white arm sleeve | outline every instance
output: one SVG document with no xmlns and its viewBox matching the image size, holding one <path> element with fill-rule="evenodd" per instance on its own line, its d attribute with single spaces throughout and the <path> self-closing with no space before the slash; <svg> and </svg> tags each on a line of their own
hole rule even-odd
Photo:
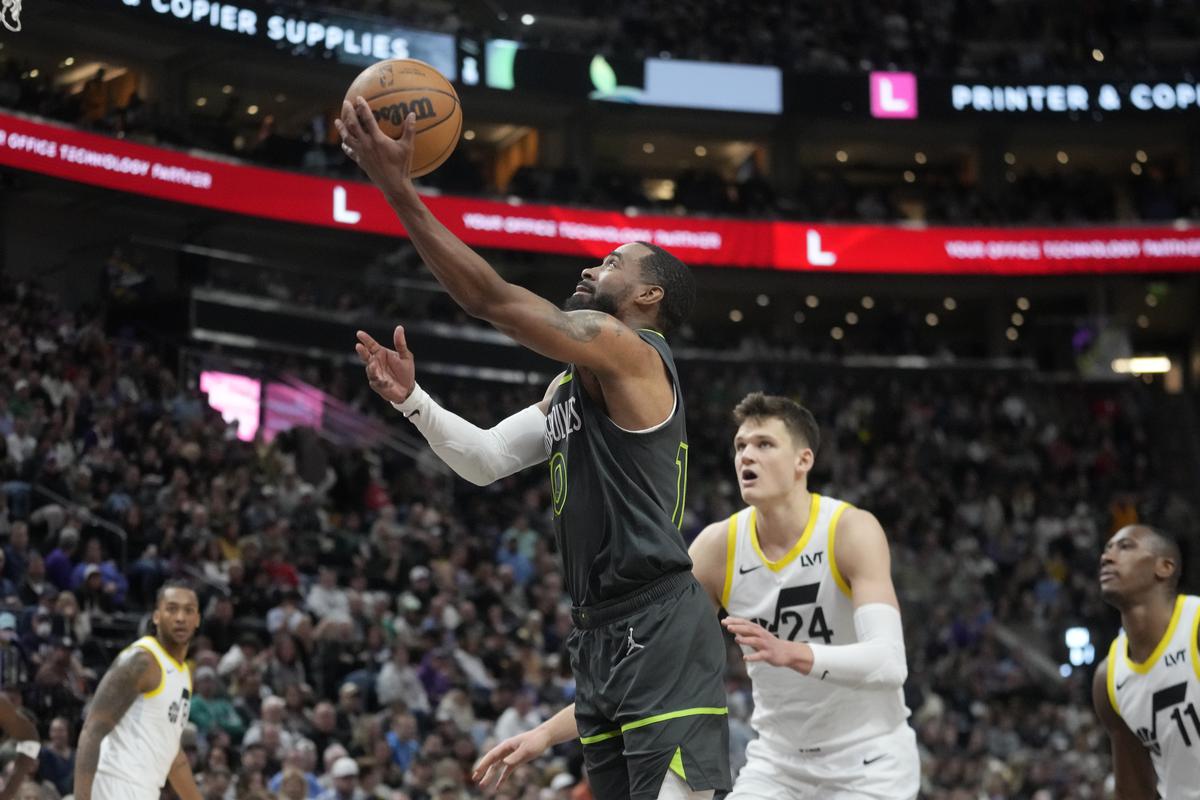
<svg viewBox="0 0 1200 800">
<path fill-rule="evenodd" d="M 489 430 L 483 430 L 440 406 L 417 384 L 404 403 L 393 403 L 426 439 L 435 453 L 459 476 L 479 486 L 484 486 L 525 468 L 545 461 L 549 455 L 545 439 L 546 417 L 535 404 L 508 417 Z"/>
<path fill-rule="evenodd" d="M 902 687 L 907 675 L 907 668 L 901 617 L 897 608 L 885 603 L 870 603 L 855 610 L 854 619 L 858 642 L 847 645 L 810 644 L 814 662 L 809 676 L 840 686 L 879 689 Z"/>
</svg>

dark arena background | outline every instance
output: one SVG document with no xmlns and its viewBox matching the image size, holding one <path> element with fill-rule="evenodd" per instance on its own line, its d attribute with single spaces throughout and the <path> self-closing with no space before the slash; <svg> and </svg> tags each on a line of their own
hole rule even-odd
<svg viewBox="0 0 1200 800">
<path fill-rule="evenodd" d="M 665 247 L 693 267 L 698 290 L 694 316 L 673 337 L 690 435 L 684 539 L 743 507 L 732 463 L 733 405 L 755 389 L 792 397 L 811 409 L 823 432 L 810 487 L 874 512 L 888 536 L 908 658 L 904 696 L 919 745 L 924 799 L 1114 797 L 1109 739 L 1092 706 L 1092 675 L 1121 624 L 1096 582 L 1101 549 L 1115 530 L 1140 521 L 1195 541 L 1200 484 L 1200 16 L 1193 2 L 930 0 L 651 3 L 638 0 L 278 0 L 23 0 L 18 31 L 0 28 L 0 564 L 0 688 L 35 719 L 43 750 L 20 798 L 63 798 L 73 793 L 74 751 L 94 690 L 120 650 L 146 632 L 159 585 L 180 577 L 197 587 L 202 621 L 188 656 L 195 690 L 181 744 L 204 798 L 443 800 L 484 796 L 470 770 L 495 743 L 531 729 L 575 698 L 565 644 L 573 625 L 555 544 L 551 482 L 544 466 L 479 487 L 453 476 L 412 426 L 370 389 L 353 346 L 359 328 L 383 342 L 403 323 L 423 387 L 461 416 L 485 428 L 539 399 L 560 367 L 461 311 L 423 264 L 383 196 L 343 152 L 334 125 L 346 87 L 363 68 L 383 58 L 420 58 L 450 78 L 462 100 L 463 131 L 453 156 L 418 184 L 432 212 L 507 278 L 557 303 L 617 244 L 642 239 Z M 497 796 L 530 800 L 592 799 L 576 740 L 516 769 Z M 731 765 L 744 765 L 753 701 L 738 646 L 727 638 Z"/>
</svg>

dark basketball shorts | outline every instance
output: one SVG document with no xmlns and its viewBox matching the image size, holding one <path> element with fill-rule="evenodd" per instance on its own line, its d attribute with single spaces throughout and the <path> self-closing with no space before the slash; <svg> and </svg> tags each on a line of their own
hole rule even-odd
<svg viewBox="0 0 1200 800">
<path fill-rule="evenodd" d="M 731 789 L 726 696 L 723 683 L 726 647 L 713 604 L 689 571 L 670 575 L 632 595 L 602 605 L 572 610 L 576 626 L 567 643 L 577 686 L 576 715 L 588 777 L 595 800 L 655 800 L 668 770 L 675 772 L 695 791 L 715 790 L 718 796 Z"/>
</svg>

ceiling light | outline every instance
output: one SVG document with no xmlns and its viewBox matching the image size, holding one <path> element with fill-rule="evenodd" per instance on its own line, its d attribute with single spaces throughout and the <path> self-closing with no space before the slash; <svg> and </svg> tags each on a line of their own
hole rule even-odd
<svg viewBox="0 0 1200 800">
<path fill-rule="evenodd" d="M 770 304 L 770 299 L 768 295 L 764 294 L 759 294 L 756 299 L 757 305 L 761 307 L 766 307 Z"/>
<path fill-rule="evenodd" d="M 1066 165 L 1069 161 L 1069 157 L 1066 151 L 1061 150 L 1057 152 L 1056 157 L 1059 164 Z"/>
<path fill-rule="evenodd" d="M 1011 152 L 1006 152 L 1004 155 L 1004 160 L 1006 164 L 1010 166 L 1015 165 L 1016 161 L 1016 156 Z"/>
<path fill-rule="evenodd" d="M 793 319 L 796 324 L 802 324 L 806 321 L 806 316 L 803 311 L 796 311 L 793 316 Z"/>
<path fill-rule="evenodd" d="M 474 140 L 476 137 L 476 132 L 471 129 L 466 129 L 463 134 L 463 138 L 468 141 Z"/>
<path fill-rule="evenodd" d="M 810 308 L 817 308 L 819 305 L 819 298 L 815 295 L 810 294 L 806 297 L 805 301 L 806 305 Z"/>
<path fill-rule="evenodd" d="M 846 163 L 849 157 L 847 152 L 843 150 L 838 150 L 835 155 L 836 160 L 840 163 Z"/>
<path fill-rule="evenodd" d="M 948 311 L 953 311 L 957 309 L 957 304 L 955 298 L 951 297 L 946 297 L 943 302 L 943 307 Z"/>
<path fill-rule="evenodd" d="M 1025 297 L 1020 297 L 1016 300 L 1016 304 L 1019 309 L 1023 311 L 1028 311 L 1031 306 L 1029 299 Z"/>
<path fill-rule="evenodd" d="M 1104 62 L 1104 54 L 1099 48 L 1094 48 L 1092 51 L 1092 58 L 1097 62 Z"/>
<path fill-rule="evenodd" d="M 904 181 L 908 183 L 914 183 L 916 179 L 915 173 L 911 170 L 905 170 L 903 174 Z"/>
<path fill-rule="evenodd" d="M 739 322 L 743 320 L 744 316 L 742 311 L 736 308 L 729 311 L 729 319 L 734 322 Z"/>
<path fill-rule="evenodd" d="M 850 311 L 846 313 L 845 318 L 846 323 L 850 325 L 856 325 L 859 320 L 858 314 L 854 311 Z"/>
<path fill-rule="evenodd" d="M 1146 163 L 1148 159 L 1147 153 L 1143 149 L 1138 149 L 1135 154 L 1136 160 L 1140 163 Z"/>
<path fill-rule="evenodd" d="M 653 154 L 655 151 L 655 147 L 653 143 L 647 142 L 642 145 L 642 149 L 643 153 L 648 154 Z"/>
<path fill-rule="evenodd" d="M 873 297 L 869 296 L 864 296 L 861 300 L 861 304 L 863 308 L 868 310 L 873 308 L 875 304 Z"/>
<path fill-rule="evenodd" d="M 526 13 L 521 16 L 521 21 L 523 25 L 527 26 L 531 26 L 536 22 L 534 15 Z"/>
<path fill-rule="evenodd" d="M 919 151 L 914 154 L 914 159 L 917 164 L 921 165 L 925 165 L 927 162 L 927 155 L 923 152 Z"/>
<path fill-rule="evenodd" d="M 926 324 L 931 327 L 934 327 L 938 325 L 939 321 L 938 314 L 931 312 L 926 315 L 925 320 Z"/>
<path fill-rule="evenodd" d="M 1169 372 L 1172 366 L 1169 357 L 1162 355 L 1158 356 L 1144 356 L 1114 359 L 1111 365 L 1114 372 L 1125 374 L 1160 374 Z"/>
<path fill-rule="evenodd" d="M 839 341 L 844 338 L 844 331 L 840 326 L 836 326 L 831 329 L 830 335 L 833 339 Z"/>
<path fill-rule="evenodd" d="M 1011 316 L 1011 321 L 1013 325 L 1019 327 L 1023 324 L 1025 320 L 1023 315 L 1019 312 L 1014 312 Z"/>
<path fill-rule="evenodd" d="M 694 152 L 697 157 L 705 157 L 707 154 L 707 148 L 701 145 L 697 145 L 694 149 Z"/>
<path fill-rule="evenodd" d="M 1009 341 L 1016 341 L 1019 337 L 1019 332 L 1017 328 L 1013 327 L 1009 327 L 1006 331 L 1006 336 Z"/>
</svg>

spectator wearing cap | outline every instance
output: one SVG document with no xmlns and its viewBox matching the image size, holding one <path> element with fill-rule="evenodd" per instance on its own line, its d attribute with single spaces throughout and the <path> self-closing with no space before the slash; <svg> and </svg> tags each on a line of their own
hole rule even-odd
<svg viewBox="0 0 1200 800">
<path fill-rule="evenodd" d="M 366 800 L 366 795 L 358 786 L 359 768 L 354 759 L 348 757 L 338 758 L 331 771 L 334 786 L 320 795 L 318 800 Z"/>
<path fill-rule="evenodd" d="M 25 685 L 28 680 L 29 662 L 18 640 L 17 629 L 17 620 L 13 612 L 4 611 L 0 613 L 0 687 L 16 689 Z"/>
<path fill-rule="evenodd" d="M 103 592 L 110 597 L 114 607 L 123 607 L 128 585 L 127 579 L 112 559 L 103 559 L 103 548 L 99 538 L 90 538 L 86 544 L 82 562 L 76 565 L 72 572 L 71 589 L 78 592 L 85 581 L 94 571 L 100 572 Z M 94 566 L 95 570 L 88 570 Z"/>
<path fill-rule="evenodd" d="M 101 569 L 97 564 L 83 565 L 82 580 L 76 592 L 83 610 L 91 615 L 98 614 L 106 615 L 113 612 L 116 608 L 112 592 L 106 590 Z"/>
<path fill-rule="evenodd" d="M 431 573 L 428 567 L 419 565 L 412 568 L 409 573 L 409 592 L 420 601 L 422 609 L 427 609 L 433 597 L 437 594 L 437 590 L 432 581 Z"/>
<path fill-rule="evenodd" d="M 202 666 L 195 673 L 194 692 L 191 703 L 190 719 L 201 733 L 207 736 L 213 729 L 218 727 L 226 731 L 235 741 L 241 739 L 246 730 L 244 721 L 229 700 L 220 694 L 221 687 L 215 669 L 210 666 Z"/>
</svg>

